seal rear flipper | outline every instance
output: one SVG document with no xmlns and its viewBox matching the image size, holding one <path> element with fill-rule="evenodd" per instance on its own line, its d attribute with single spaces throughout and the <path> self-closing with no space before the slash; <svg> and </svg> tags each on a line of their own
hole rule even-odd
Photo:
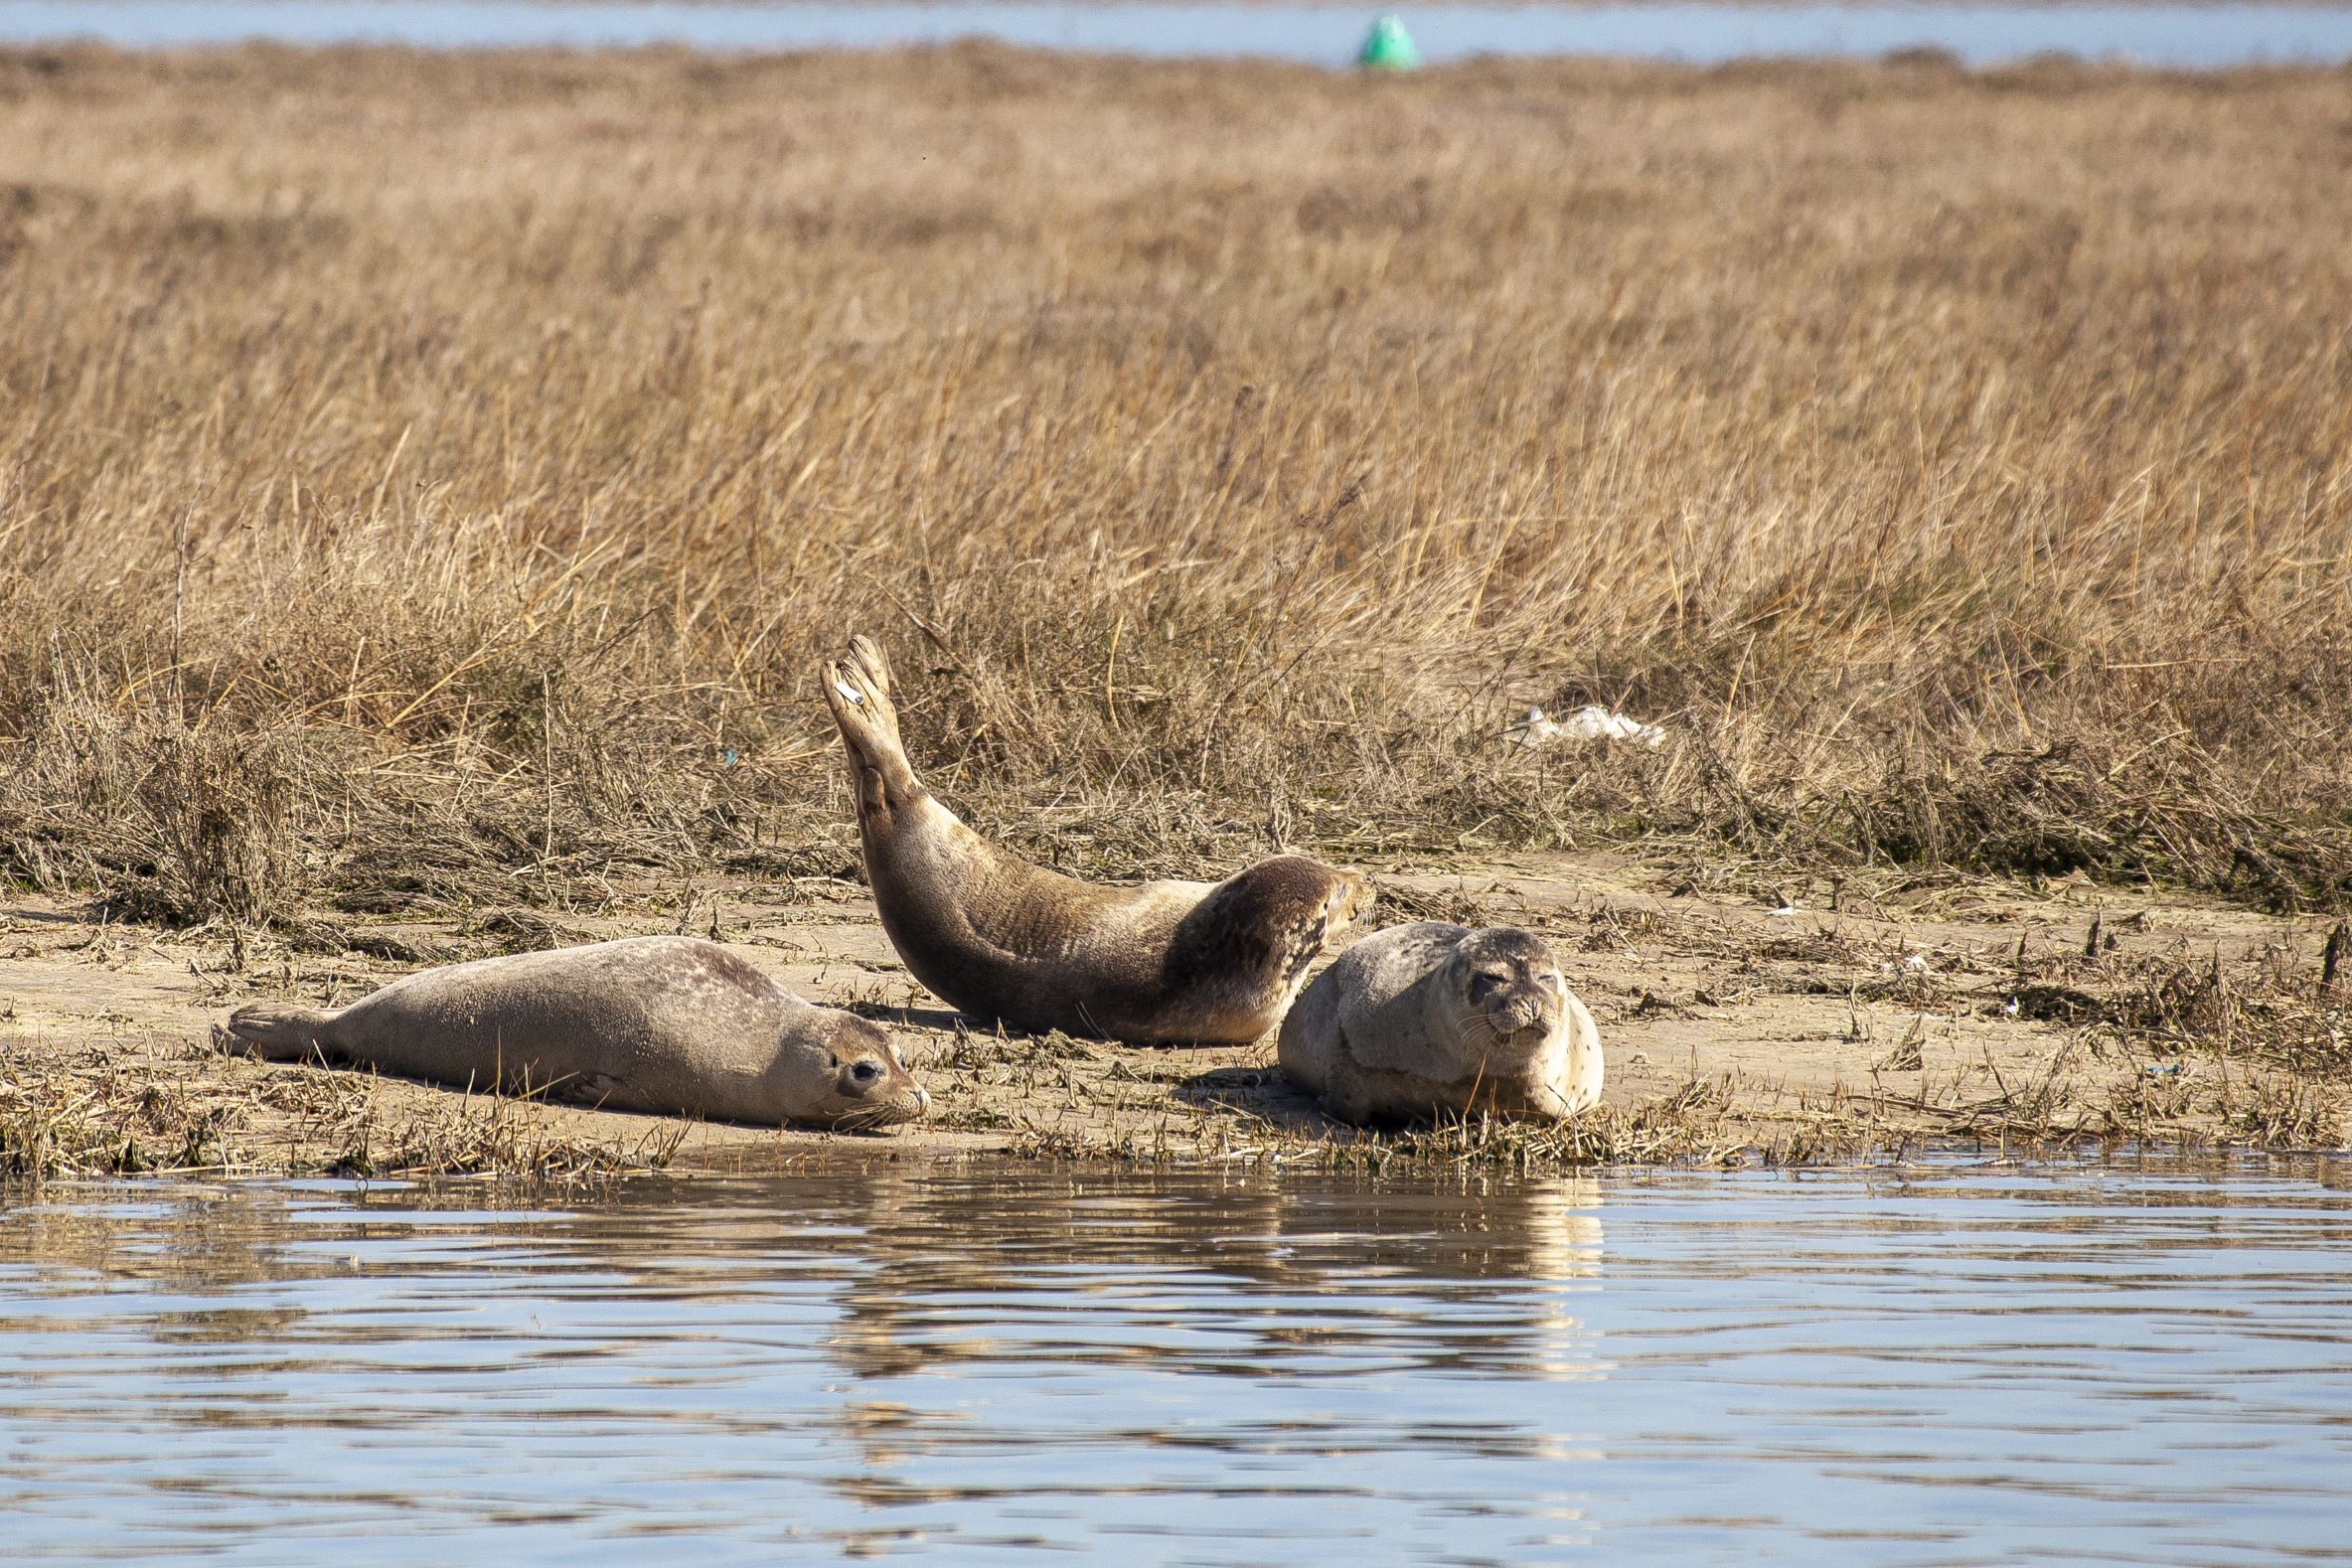
<svg viewBox="0 0 2352 1568">
<path fill-rule="evenodd" d="M 844 658 L 827 662 L 820 673 L 820 690 L 845 741 L 858 783 L 861 812 L 890 813 L 921 788 L 903 748 L 891 697 L 888 666 L 879 648 L 868 637 L 857 636 Z"/>
<path fill-rule="evenodd" d="M 217 1047 L 273 1060 L 294 1060 L 313 1054 L 327 1054 L 322 1035 L 338 1017 L 337 1013 L 278 1003 L 256 1003 L 237 1009 L 225 1023 L 215 1025 L 214 1040 Z"/>
</svg>

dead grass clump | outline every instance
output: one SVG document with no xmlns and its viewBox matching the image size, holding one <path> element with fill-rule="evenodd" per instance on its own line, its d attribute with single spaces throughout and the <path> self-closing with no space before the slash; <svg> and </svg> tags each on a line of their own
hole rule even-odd
<svg viewBox="0 0 2352 1568">
<path fill-rule="evenodd" d="M 80 1096 L 63 1098 L 29 1092 L 18 1073 L 10 1071 L 0 1081 L 0 1175 L 38 1178 L 90 1172 L 111 1172 L 125 1148 L 125 1141 L 111 1128 L 87 1116 L 88 1102 Z"/>
<path fill-rule="evenodd" d="M 488 1176 L 568 1186 L 669 1168 L 691 1124 L 667 1120 L 655 1124 L 631 1148 L 569 1131 L 543 1113 L 534 1100 L 503 1095 L 468 1095 L 456 1114 L 384 1117 L 370 1104 L 352 1124 L 340 1130 L 339 1146 L 314 1156 L 319 1170 L 344 1176 Z"/>
<path fill-rule="evenodd" d="M 1783 859 L 2179 880 L 2283 907 L 2352 898 L 2352 359 L 2340 78 L 2316 69 L 2183 76 L 1820 63 L 1706 72 L 1598 63 L 1483 62 L 1380 84 L 1272 65 L 1078 60 L 966 49 L 747 59 L 249 49 L 181 56 L 0 51 L 0 866 L 178 920 L 276 917 L 316 895 L 379 911 L 592 898 L 615 874 L 722 866 L 838 872 L 853 842 L 806 672 L 854 624 L 888 636 L 908 673 L 908 731 L 934 785 L 1018 846 L 1083 872 L 1191 871 L 1277 842 L 1343 856 L 1671 834 Z M 1658 753 L 1548 755 L 1496 743 L 1519 710 L 1618 705 L 1671 729 Z"/>
<path fill-rule="evenodd" d="M 1746 1138 L 1725 1136 L 1721 1116 L 1697 1115 L 1669 1099 L 1627 1111 L 1606 1106 L 1568 1123 L 1551 1124 L 1490 1118 L 1454 1118 L 1402 1129 L 1306 1131 L 1229 1104 L 1223 1117 L 1197 1120 L 1178 1129 L 1164 1122 L 1123 1127 L 1033 1121 L 1015 1126 L 1006 1151 L 1019 1158 L 1063 1161 L 1113 1160 L 1156 1165 L 1260 1165 L 1288 1169 L 1348 1170 L 1379 1175 L 1452 1171 L 1542 1173 L 1608 1164 L 1680 1163 L 1742 1164 L 1749 1155 Z"/>
<path fill-rule="evenodd" d="M 529 1096 L 436 1094 L 405 1110 L 385 1103 L 364 1075 L 278 1071 L 231 1062 L 201 1046 L 179 1056 L 130 1057 L 105 1048 L 70 1052 L 36 1051 L 0 1064 L 0 1176 L 39 1179 L 68 1176 L 259 1172 L 363 1176 L 478 1176 L 570 1186 L 670 1166 L 691 1124 L 661 1119 L 629 1143 L 584 1134 Z"/>
<path fill-rule="evenodd" d="M 2339 1080 L 2334 1083 L 2300 1073 L 2257 1070 L 2235 1081 L 2224 1080 L 2216 1095 L 2221 1123 L 2230 1141 L 2257 1147 L 2284 1149 L 2343 1149 L 2352 1130 L 2352 1096 L 2347 1096 Z"/>
<path fill-rule="evenodd" d="M 2086 872 L 2105 881 L 2142 882 L 2160 877 L 2227 892 L 2273 907 L 2334 906 L 2352 890 L 2342 877 L 2352 859 L 2352 823 L 2249 809 L 2210 752 L 2175 735 L 2131 742 L 2130 756 L 2097 755 L 2087 743 L 2069 739 L 2028 752 L 1993 752 L 1965 764 L 1954 757 L 1899 763 L 1876 790 L 1843 802 L 1852 840 L 1867 858 L 2039 876 Z M 2110 749 L 2129 737 L 2107 736 Z"/>
<path fill-rule="evenodd" d="M 2097 1017 L 2122 1043 L 2151 1053 L 2204 1052 L 2232 1058 L 2265 1062 L 2299 1074 L 2338 1078 L 2352 1068 L 2352 996 L 2271 953 L 2226 966 L 2218 955 L 2202 958 L 2182 954 L 2136 966 L 2135 973 L 2105 1000 Z"/>
<path fill-rule="evenodd" d="M 192 728 L 147 713 L 127 722 L 108 707 L 83 700 L 54 707 L 16 772 L 0 782 L 0 869 L 49 890 L 79 888 L 95 892 L 119 918 L 178 925 L 215 920 L 263 921 L 294 910 L 307 883 L 299 813 L 315 792 L 315 766 L 300 735 L 221 724 Z"/>
<path fill-rule="evenodd" d="M 40 1177 L 90 1174 L 143 1175 L 231 1169 L 241 1163 L 236 1147 L 246 1108 L 240 1095 L 186 1071 L 147 1073 L 132 1068 L 100 1046 L 68 1053 L 30 1052 L 0 1063 L 0 1175 Z"/>
<path fill-rule="evenodd" d="M 1407 1165 L 1450 1165 L 1526 1171 L 1595 1164 L 1660 1163 L 1678 1161 L 1739 1162 L 1747 1140 L 1723 1137 L 1722 1096 L 1711 1086 L 1695 1082 L 1679 1092 L 1626 1111 L 1606 1106 L 1564 1123 L 1459 1118 L 1399 1136 L 1390 1146 L 1391 1156 Z"/>
</svg>

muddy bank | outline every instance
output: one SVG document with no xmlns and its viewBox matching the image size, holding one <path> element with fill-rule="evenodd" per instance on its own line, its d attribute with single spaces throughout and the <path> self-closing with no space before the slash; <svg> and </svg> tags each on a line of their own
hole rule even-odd
<svg viewBox="0 0 2352 1568">
<path fill-rule="evenodd" d="M 1326 1120 L 1275 1071 L 1272 1040 L 1239 1049 L 1146 1049 L 978 1028 L 914 985 L 889 947 L 862 887 L 832 880 L 646 890 L 591 912 L 514 911 L 432 921 L 312 920 L 289 932 L 178 932 L 106 922 L 66 903 L 20 896 L 0 905 L 0 1118 L 9 1165 L 24 1170 L 487 1172 L 571 1176 L 683 1165 L 767 1165 L 843 1153 L 897 1157 L 999 1154 L 1133 1161 L 1563 1164 L 1595 1161 L 1834 1159 L 1955 1140 L 2048 1149 L 2088 1140 L 2173 1139 L 2271 1147 L 2342 1147 L 2348 1121 L 2346 998 L 2322 984 L 2328 923 L 2267 917 L 2217 903 L 2071 884 L 1935 888 L 1777 883 L 1730 870 L 1565 858 L 1516 868 L 1398 866 L 1381 873 L 1383 920 L 1434 917 L 1533 925 L 1556 940 L 1605 1032 L 1610 1082 L 1601 1112 L 1561 1129 L 1442 1126 L 1365 1135 Z M 401 1080 L 223 1056 L 210 1045 L 211 1019 L 255 996 L 343 1003 L 412 968 L 500 951 L 679 928 L 720 937 L 812 1000 L 859 1009 L 891 1024 L 937 1107 L 925 1126 L 878 1137 L 718 1126 L 467 1094 Z"/>
</svg>

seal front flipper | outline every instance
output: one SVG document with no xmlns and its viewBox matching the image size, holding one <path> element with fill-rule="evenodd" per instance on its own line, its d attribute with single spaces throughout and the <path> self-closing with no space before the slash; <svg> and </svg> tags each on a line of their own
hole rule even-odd
<svg viewBox="0 0 2352 1568">
<path fill-rule="evenodd" d="M 1352 1125 L 1363 1126 L 1372 1119 L 1376 1110 L 1372 1087 L 1349 1047 L 1343 1033 L 1338 1033 L 1330 1041 L 1324 1061 L 1325 1087 L 1317 1103 L 1326 1114 Z"/>
<path fill-rule="evenodd" d="M 1446 1087 L 1418 1073 L 1365 1065 L 1345 1033 L 1341 1032 L 1333 1046 L 1329 1071 L 1329 1087 L 1318 1103 L 1322 1109 L 1338 1119 L 1361 1127 L 1385 1122 L 1412 1123 L 1446 1110 L 1468 1111 L 1471 1107 Z"/>
</svg>

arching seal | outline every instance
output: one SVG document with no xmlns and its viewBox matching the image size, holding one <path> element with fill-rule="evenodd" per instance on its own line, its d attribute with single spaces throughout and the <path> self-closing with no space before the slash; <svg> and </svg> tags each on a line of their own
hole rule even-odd
<svg viewBox="0 0 2352 1568">
<path fill-rule="evenodd" d="M 918 1119 L 929 1104 L 880 1027 L 852 1014 L 810 1006 L 720 944 L 685 937 L 653 936 L 467 962 L 407 976 L 343 1009 L 322 1011 L 272 1003 L 240 1007 L 222 1029 L 225 1046 L 283 1061 L 312 1055 L 451 1085 L 518 1088 L 611 1108 L 768 1125 L 798 1122 L 850 1128 L 880 1127 Z"/>
<path fill-rule="evenodd" d="M 858 637 L 846 658 L 827 664 L 820 685 L 847 746 L 869 883 L 886 933 L 915 978 L 955 1008 L 1030 1031 L 1050 1028 L 1135 1042 L 1248 1042 L 1276 1025 L 1328 938 L 1348 925 L 1373 896 L 1364 878 L 1304 857 L 1283 856 L 1256 863 L 1220 883 L 1164 881 L 1129 887 L 1088 884 L 1034 865 L 983 840 L 927 792 L 902 748 L 885 657 L 870 639 Z"/>
<path fill-rule="evenodd" d="M 1495 1112 L 1553 1119 L 1575 1115 L 1597 1103 L 1603 1086 L 1603 1056 L 1596 1028 L 1587 1009 L 1567 987 L 1553 953 L 1538 935 L 1518 928 L 1473 928 L 1423 921 L 1383 930 L 1352 946 L 1307 988 L 1283 1023 L 1278 1042 L 1279 1064 L 1298 1083 L 1321 1096 L 1325 1110 L 1347 1122 L 1423 1116 L 1440 1109 Z"/>
</svg>

